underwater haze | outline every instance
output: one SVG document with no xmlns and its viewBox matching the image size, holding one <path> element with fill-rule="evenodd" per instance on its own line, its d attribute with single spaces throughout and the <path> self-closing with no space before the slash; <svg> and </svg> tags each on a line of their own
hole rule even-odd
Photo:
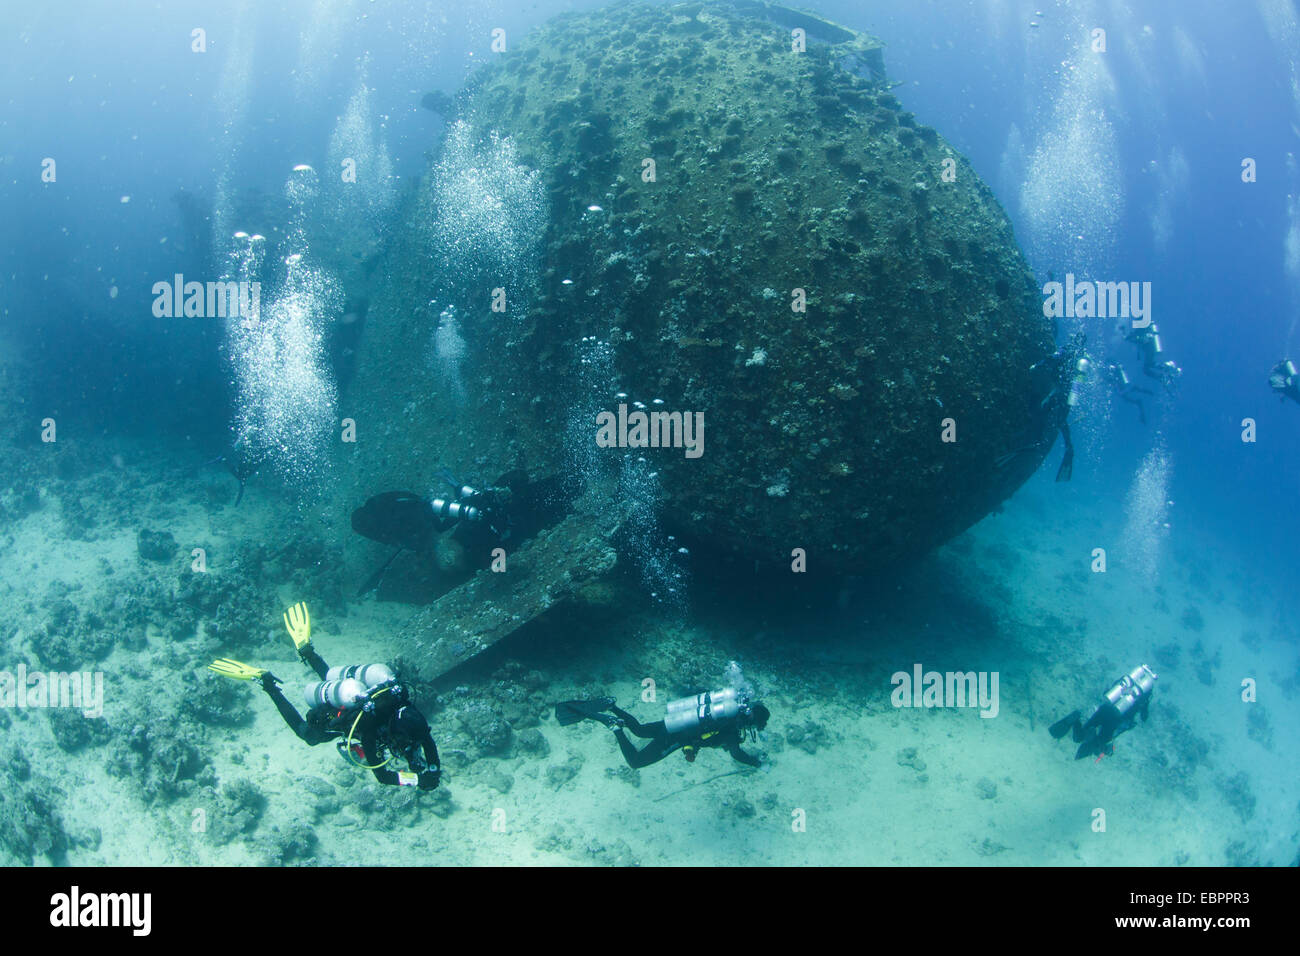
<svg viewBox="0 0 1300 956">
<path fill-rule="evenodd" d="M 473 865 L 1300 866 L 1300 600 L 1297 596 L 1300 352 L 1300 14 L 1293 0 L 1126 2 L 1119 0 L 808 0 L 806 7 L 742 0 L 654 3 L 364 0 L 51 2 L 7 9 L 0 61 L 0 666 L 0 865 Z"/>
</svg>

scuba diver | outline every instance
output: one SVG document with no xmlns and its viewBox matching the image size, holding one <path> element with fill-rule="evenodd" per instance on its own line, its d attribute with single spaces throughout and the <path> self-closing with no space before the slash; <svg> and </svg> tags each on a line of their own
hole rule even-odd
<svg viewBox="0 0 1300 956">
<path fill-rule="evenodd" d="M 1083 722 L 1080 710 L 1075 710 L 1051 726 L 1049 731 L 1054 739 L 1059 739 L 1071 730 L 1073 739 L 1079 746 L 1075 755 L 1076 760 L 1095 755 L 1098 760 L 1114 752 L 1113 741 L 1115 737 L 1133 728 L 1140 712 L 1144 723 L 1148 719 L 1150 702 L 1158 675 L 1145 664 L 1140 664 L 1110 687 L 1087 720 Z"/>
<path fill-rule="evenodd" d="M 340 754 L 352 765 L 372 772 L 379 784 L 436 789 L 441 775 L 439 756 L 424 715 L 411 703 L 408 690 L 384 663 L 329 668 L 310 643 L 310 620 L 306 604 L 301 602 L 286 610 L 284 623 L 302 661 L 312 668 L 320 680 L 305 687 L 308 714 L 303 718 L 279 689 L 280 680 L 269 672 L 229 659 L 218 659 L 207 667 L 216 673 L 233 679 L 258 681 L 297 736 L 311 746 L 335 739 Z M 399 756 L 406 762 L 408 770 L 390 769 L 390 765 Z"/>
<path fill-rule="evenodd" d="M 392 491 L 373 496 L 351 514 L 352 530 L 371 540 L 396 548 L 388 560 L 361 586 L 358 597 L 376 588 L 395 559 L 405 550 L 425 555 L 434 551 L 436 538 L 449 531 L 466 553 L 474 556 L 481 566 L 486 566 L 492 549 L 508 540 L 528 538 L 567 513 L 569 504 L 581 491 L 581 481 L 556 477 L 530 482 L 525 471 L 518 469 L 505 474 L 488 487 L 477 487 L 455 480 L 445 469 L 439 476 L 450 487 L 450 493 L 427 498 L 407 491 Z"/>
<path fill-rule="evenodd" d="M 1151 390 L 1139 387 L 1133 384 L 1122 367 L 1117 363 L 1105 365 L 1104 370 L 1106 379 L 1112 386 L 1116 394 L 1120 399 L 1137 407 L 1140 421 L 1144 426 L 1147 422 L 1143 402 L 1139 395 L 1154 396 Z"/>
<path fill-rule="evenodd" d="M 1048 413 L 1050 419 L 1059 429 L 1064 445 L 1064 454 L 1055 478 L 1057 482 L 1070 481 L 1074 452 L 1069 429 L 1068 418 L 1073 408 L 1077 405 L 1081 392 L 1091 368 L 1091 361 L 1085 349 L 1086 337 L 1083 332 L 1075 332 L 1065 345 L 1060 346 L 1052 355 L 1030 367 L 1031 373 L 1040 368 L 1046 368 L 1052 376 L 1053 386 L 1040 404 Z"/>
<path fill-rule="evenodd" d="M 1121 322 L 1119 329 L 1124 339 L 1136 346 L 1143 365 L 1143 370 L 1146 375 L 1156 379 L 1166 386 L 1172 386 L 1182 374 L 1182 369 L 1172 360 L 1160 360 L 1163 353 L 1158 327 L 1153 322 L 1142 328 L 1135 328 Z"/>
<path fill-rule="evenodd" d="M 1293 361 L 1287 357 L 1277 363 L 1272 369 L 1269 376 L 1269 385 L 1282 399 L 1290 398 L 1300 404 L 1300 379 Z"/>
<path fill-rule="evenodd" d="M 507 507 L 511 501 L 512 489 L 506 482 L 517 473 L 509 473 L 493 486 L 479 489 L 456 481 L 444 471 L 440 476 L 452 487 L 451 494 L 428 498 L 402 491 L 386 492 L 372 497 L 350 516 L 353 530 L 372 540 L 417 552 L 428 551 L 434 535 L 457 527 L 484 528 L 493 536 L 501 537 L 508 533 Z"/>
<path fill-rule="evenodd" d="M 758 732 L 764 729 L 770 717 L 770 711 L 762 704 L 752 700 L 746 690 L 729 687 L 721 690 L 676 700 L 667 705 L 664 718 L 649 724 L 641 724 L 631 714 L 617 706 L 613 697 L 562 702 L 556 705 L 556 718 L 562 727 L 587 719 L 598 721 L 613 730 L 623 756 L 631 768 L 638 769 L 656 763 L 680 748 L 689 762 L 694 762 L 701 748 L 725 749 L 736 761 L 752 767 L 760 767 L 761 759 L 740 749 L 746 735 L 756 740 Z M 639 750 L 628 738 L 624 728 L 650 743 Z"/>
<path fill-rule="evenodd" d="M 225 467 L 238 482 L 238 492 L 233 507 L 238 507 L 244 495 L 247 480 L 258 472 L 260 463 L 255 456 L 248 452 L 244 439 L 240 437 L 227 452 L 205 463 L 206 467 L 220 463 Z"/>
</svg>

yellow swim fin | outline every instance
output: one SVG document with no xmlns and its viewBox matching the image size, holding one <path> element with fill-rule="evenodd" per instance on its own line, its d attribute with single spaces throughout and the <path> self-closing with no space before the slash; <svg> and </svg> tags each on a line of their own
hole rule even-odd
<svg viewBox="0 0 1300 956">
<path fill-rule="evenodd" d="M 208 669 L 220 675 L 239 680 L 258 680 L 267 672 L 263 669 L 259 669 L 232 659 L 218 659 L 208 665 Z"/>
<path fill-rule="evenodd" d="M 310 643 L 311 630 L 309 612 L 305 602 L 299 602 L 288 609 L 284 615 L 284 623 L 289 634 L 299 652 Z"/>
</svg>

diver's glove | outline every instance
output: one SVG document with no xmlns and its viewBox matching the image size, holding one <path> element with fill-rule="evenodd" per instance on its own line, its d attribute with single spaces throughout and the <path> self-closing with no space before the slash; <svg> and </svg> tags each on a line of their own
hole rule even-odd
<svg viewBox="0 0 1300 956">
<path fill-rule="evenodd" d="M 302 652 L 310 643 L 311 629 L 308 609 L 305 602 L 299 602 L 288 609 L 284 615 L 284 623 L 297 651 Z"/>
</svg>

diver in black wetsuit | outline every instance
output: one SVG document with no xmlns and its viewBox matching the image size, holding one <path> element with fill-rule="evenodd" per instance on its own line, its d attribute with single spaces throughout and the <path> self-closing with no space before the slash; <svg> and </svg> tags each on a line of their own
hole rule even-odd
<svg viewBox="0 0 1300 956">
<path fill-rule="evenodd" d="M 225 658 L 208 665 L 216 673 L 235 679 L 258 681 L 290 728 L 309 746 L 335 740 L 341 755 L 356 767 L 371 771 L 378 783 L 432 790 L 438 786 L 441 773 L 438 752 L 425 716 L 410 701 L 409 692 L 385 664 L 330 668 L 310 644 L 310 622 L 305 604 L 299 603 L 285 612 L 285 625 L 303 662 L 312 668 L 321 681 L 307 686 L 305 696 L 309 709 L 304 719 L 279 689 L 280 680 L 267 671 Z M 398 756 L 406 762 L 408 770 L 394 769 L 391 765 Z"/>
<path fill-rule="evenodd" d="M 752 767 L 761 766 L 760 758 L 745 752 L 741 746 L 747 735 L 757 739 L 757 733 L 765 728 L 771 713 L 763 704 L 750 701 L 733 687 L 682 699 L 667 704 L 664 719 L 646 724 L 639 723 L 631 714 L 617 706 L 613 698 L 562 702 L 556 705 L 556 718 L 563 727 L 585 719 L 596 720 L 613 729 L 621 751 L 629 766 L 639 768 L 651 765 L 680 749 L 691 763 L 702 748 L 724 749 L 737 761 Z M 628 737 L 624 728 L 650 743 L 638 750 Z"/>
<path fill-rule="evenodd" d="M 1158 328 L 1155 323 L 1150 322 L 1144 327 L 1138 328 L 1122 323 L 1119 328 L 1124 339 L 1135 346 L 1141 359 L 1144 373 L 1169 387 L 1173 386 L 1182 373 L 1182 369 L 1172 360 L 1162 360 L 1163 351 Z"/>
<path fill-rule="evenodd" d="M 584 486 L 581 478 L 559 475 L 531 481 L 526 472 L 519 468 L 501 476 L 491 487 L 475 487 L 456 480 L 445 470 L 439 477 L 449 486 L 449 493 L 428 498 L 408 491 L 390 491 L 373 496 L 351 514 L 352 530 L 369 539 L 396 549 L 358 591 L 359 597 L 378 587 L 391 564 L 404 550 L 418 554 L 432 554 L 437 538 L 448 532 L 472 558 L 471 567 L 462 569 L 465 577 L 478 568 L 488 566 L 493 549 L 509 541 L 522 541 L 563 518 Z"/>
<path fill-rule="evenodd" d="M 1086 721 L 1081 718 L 1081 711 L 1075 710 L 1051 726 L 1049 730 L 1054 739 L 1060 739 L 1068 731 L 1079 746 L 1075 755 L 1076 760 L 1088 756 L 1102 757 L 1112 754 L 1114 738 L 1134 727 L 1139 713 L 1144 722 L 1148 719 L 1150 702 L 1158 676 L 1146 664 L 1141 664 L 1111 686 Z"/>
<path fill-rule="evenodd" d="M 222 464 L 238 482 L 238 490 L 234 505 L 237 509 L 244 495 L 247 481 L 259 471 L 260 463 L 256 455 L 249 451 L 247 443 L 244 438 L 237 439 L 228 451 L 206 463 L 206 465 Z"/>
<path fill-rule="evenodd" d="M 1071 411 L 1078 402 L 1081 390 L 1091 368 L 1091 361 L 1085 349 L 1086 338 L 1083 332 L 1077 332 L 1050 356 L 1030 367 L 1031 373 L 1040 368 L 1046 369 L 1052 376 L 1053 386 L 1041 403 L 1051 420 L 1059 430 L 1064 444 L 1064 454 L 1055 479 L 1059 482 L 1071 480 L 1074 452 L 1068 421 Z"/>
<path fill-rule="evenodd" d="M 1140 422 L 1145 425 L 1147 421 L 1143 401 L 1139 395 L 1154 396 L 1151 390 L 1136 386 L 1129 378 L 1122 366 L 1117 363 L 1105 365 L 1104 371 L 1107 379 L 1120 399 L 1137 407 Z"/>
<path fill-rule="evenodd" d="M 1270 372 L 1269 381 L 1270 386 L 1280 398 L 1289 398 L 1300 404 L 1300 376 L 1293 361 L 1289 359 L 1281 359 Z"/>
</svg>

